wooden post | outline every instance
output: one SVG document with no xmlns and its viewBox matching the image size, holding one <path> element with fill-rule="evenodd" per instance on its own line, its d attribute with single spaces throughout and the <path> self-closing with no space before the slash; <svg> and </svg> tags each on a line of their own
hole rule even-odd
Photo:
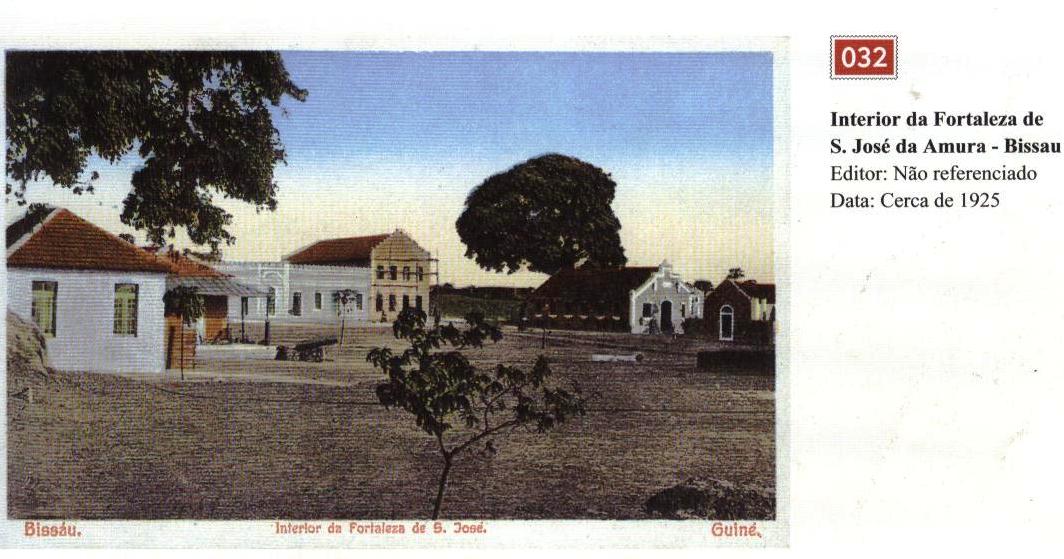
<svg viewBox="0 0 1064 559">
<path fill-rule="evenodd" d="M 174 328 L 171 326 L 169 333 L 168 341 L 167 345 L 166 366 L 168 368 L 172 368 L 172 354 L 174 334 Z"/>
<path fill-rule="evenodd" d="M 181 380 L 184 381 L 184 369 L 185 363 L 184 359 L 185 337 L 184 326 L 182 321 L 180 341 L 181 348 L 180 349 L 180 362 L 181 376 Z"/>
</svg>

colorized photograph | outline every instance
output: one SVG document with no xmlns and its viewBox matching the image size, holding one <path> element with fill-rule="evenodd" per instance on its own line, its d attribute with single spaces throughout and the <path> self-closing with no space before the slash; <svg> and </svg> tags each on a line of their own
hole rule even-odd
<svg viewBox="0 0 1064 559">
<path fill-rule="evenodd" d="M 778 421 L 776 339 L 787 324 L 777 318 L 777 262 L 779 178 L 774 175 L 777 70 L 771 51 L 669 52 L 294 51 L 10 51 L 5 51 L 7 518 L 121 520 L 275 520 L 282 531 L 285 519 L 674 520 L 770 521 L 777 519 Z"/>
</svg>

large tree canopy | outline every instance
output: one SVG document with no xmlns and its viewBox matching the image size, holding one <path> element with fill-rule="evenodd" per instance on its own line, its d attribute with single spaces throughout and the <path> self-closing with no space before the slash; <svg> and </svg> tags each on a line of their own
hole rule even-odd
<svg viewBox="0 0 1064 559">
<path fill-rule="evenodd" d="M 98 172 L 85 179 L 87 158 L 94 153 L 112 163 L 136 148 L 145 163 L 133 173 L 131 191 L 123 203 L 122 222 L 145 232 L 149 240 L 160 243 L 183 227 L 193 242 L 217 248 L 220 242 L 231 243 L 234 237 L 225 229 L 233 217 L 213 203 L 215 194 L 247 202 L 259 209 L 276 209 L 276 188 L 273 175 L 274 165 L 286 156 L 267 105 L 279 106 L 284 95 L 303 101 L 307 93 L 293 84 L 278 52 L 149 52 L 119 51 L 97 52 L 8 52 L 6 57 L 7 193 L 22 203 L 28 183 L 46 178 L 77 193 L 91 191 Z"/>
<path fill-rule="evenodd" d="M 528 160 L 502 173 L 491 176 L 473 190 L 466 200 L 466 207 L 456 223 L 458 234 L 467 248 L 466 255 L 484 269 L 513 273 L 524 267 L 530 270 L 551 274 L 584 261 L 604 266 L 623 265 L 626 260 L 619 236 L 620 224 L 611 207 L 615 195 L 616 183 L 600 168 L 575 158 L 558 154 L 548 154 Z"/>
</svg>

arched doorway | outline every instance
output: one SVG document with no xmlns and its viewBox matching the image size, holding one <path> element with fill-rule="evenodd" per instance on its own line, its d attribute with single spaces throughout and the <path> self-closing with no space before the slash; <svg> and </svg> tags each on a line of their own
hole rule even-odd
<svg viewBox="0 0 1064 559">
<path fill-rule="evenodd" d="M 733 308 L 729 305 L 723 305 L 719 312 L 719 340 L 724 341 L 734 341 L 734 313 Z"/>
<path fill-rule="evenodd" d="M 673 332 L 674 328 L 672 318 L 672 303 L 667 300 L 662 302 L 660 307 L 661 313 L 661 330 L 664 332 Z"/>
</svg>

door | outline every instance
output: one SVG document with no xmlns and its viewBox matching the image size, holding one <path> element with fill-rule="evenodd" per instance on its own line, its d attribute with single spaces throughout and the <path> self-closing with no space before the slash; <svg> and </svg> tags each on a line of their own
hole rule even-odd
<svg viewBox="0 0 1064 559">
<path fill-rule="evenodd" d="M 661 330 L 664 332 L 671 332 L 674 330 L 672 318 L 672 303 L 667 300 L 662 302 L 660 307 L 661 311 Z"/>
<path fill-rule="evenodd" d="M 734 341 L 734 311 L 730 305 L 725 305 L 720 309 L 719 316 L 719 340 L 724 341 Z"/>
</svg>

